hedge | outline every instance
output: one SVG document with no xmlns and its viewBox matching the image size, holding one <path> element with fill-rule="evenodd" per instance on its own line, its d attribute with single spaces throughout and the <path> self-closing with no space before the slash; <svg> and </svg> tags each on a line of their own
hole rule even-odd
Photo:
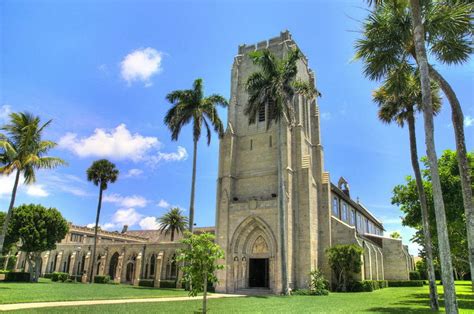
<svg viewBox="0 0 474 314">
<path fill-rule="evenodd" d="M 69 275 L 68 273 L 62 272 L 55 272 L 51 274 L 51 279 L 54 283 L 55 282 L 59 281 L 64 282 L 68 279 Z"/>
<path fill-rule="evenodd" d="M 71 275 L 67 278 L 74 282 L 77 281 L 77 282 L 81 282 L 82 280 L 82 276 L 80 275 Z"/>
<path fill-rule="evenodd" d="M 51 279 L 52 277 L 52 273 L 45 273 L 43 276 L 43 278 L 47 279 Z"/>
<path fill-rule="evenodd" d="M 389 280 L 388 283 L 388 287 L 422 287 L 424 283 L 424 281 L 422 280 Z"/>
<path fill-rule="evenodd" d="M 139 286 L 146 287 L 154 287 L 154 280 L 152 279 L 140 279 L 139 282 Z"/>
<path fill-rule="evenodd" d="M 30 280 L 30 273 L 28 272 L 7 272 L 9 273 L 5 273 L 5 277 L 4 281 L 15 282 L 29 282 Z"/>
<path fill-rule="evenodd" d="M 409 274 L 409 279 L 412 280 L 422 280 L 420 272 L 416 271 L 410 271 Z"/>
<path fill-rule="evenodd" d="M 5 274 L 10 272 L 10 270 L 0 270 L 0 274 Z"/>
<path fill-rule="evenodd" d="M 106 275 L 107 276 L 95 276 L 94 279 L 94 283 L 98 283 L 105 284 L 109 282 L 110 280 L 110 276 Z"/>
<path fill-rule="evenodd" d="M 160 283 L 160 288 L 176 288 L 176 282 L 173 280 L 161 280 Z"/>
<path fill-rule="evenodd" d="M 348 291 L 353 292 L 371 292 L 375 290 L 382 289 L 387 287 L 387 281 L 383 280 L 378 281 L 376 280 L 366 280 L 362 281 L 355 281 L 351 282 L 348 286 Z"/>
</svg>

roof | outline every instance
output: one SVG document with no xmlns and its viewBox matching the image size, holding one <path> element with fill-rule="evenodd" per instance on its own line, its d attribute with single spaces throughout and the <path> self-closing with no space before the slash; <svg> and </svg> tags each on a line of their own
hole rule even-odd
<svg viewBox="0 0 474 314">
<path fill-rule="evenodd" d="M 124 234 L 134 236 L 147 239 L 147 242 L 151 242 L 155 243 L 160 242 L 167 242 L 171 241 L 171 233 L 166 234 L 158 230 L 129 230 Z M 198 227 L 194 229 L 194 233 L 197 234 L 208 232 L 214 234 L 215 232 L 215 227 Z M 175 241 L 182 238 L 182 234 L 175 233 L 174 238 Z"/>
<path fill-rule="evenodd" d="M 359 202 L 357 202 L 353 200 L 345 193 L 335 185 L 331 182 L 331 190 L 334 192 L 348 203 L 359 211 L 363 214 L 368 217 L 375 223 L 384 231 L 386 231 L 385 230 L 381 221 L 376 218 L 366 207 Z"/>
</svg>

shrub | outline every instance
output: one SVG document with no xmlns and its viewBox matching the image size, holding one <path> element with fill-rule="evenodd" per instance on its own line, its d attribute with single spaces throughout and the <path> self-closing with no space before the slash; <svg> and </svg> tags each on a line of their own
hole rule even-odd
<svg viewBox="0 0 474 314">
<path fill-rule="evenodd" d="M 350 282 L 349 287 L 349 291 L 354 292 L 370 292 L 375 290 L 382 289 L 387 287 L 387 281 L 383 280 L 378 281 L 376 280 L 366 280 L 362 281 L 354 281 Z"/>
<path fill-rule="evenodd" d="M 412 280 L 420 280 L 422 279 L 421 276 L 420 272 L 416 271 L 411 271 L 409 274 L 409 279 Z"/>
<path fill-rule="evenodd" d="M 140 279 L 139 282 L 139 286 L 146 287 L 154 287 L 154 280 L 152 279 Z"/>
<path fill-rule="evenodd" d="M 161 280 L 160 283 L 160 288 L 176 288 L 176 282 L 173 280 Z"/>
<path fill-rule="evenodd" d="M 389 280 L 388 283 L 388 287 L 422 287 L 424 283 L 424 281 L 422 280 Z"/>
<path fill-rule="evenodd" d="M 30 273 L 26 272 L 7 272 L 6 274 L 5 272 L 5 277 L 4 281 L 15 282 L 29 282 L 30 280 Z"/>
<path fill-rule="evenodd" d="M 52 277 L 52 273 L 45 273 L 43 276 L 43 278 L 47 279 L 51 279 Z"/>
<path fill-rule="evenodd" d="M 70 275 L 69 278 L 71 281 L 75 281 L 80 282 L 82 281 L 82 276 L 80 275 Z"/>
<path fill-rule="evenodd" d="M 294 289 L 296 290 L 292 290 L 291 293 L 293 295 L 299 295 L 308 296 L 313 295 L 311 290 L 307 289 Z"/>
<path fill-rule="evenodd" d="M 329 283 L 324 277 L 321 271 L 319 270 L 315 270 L 311 272 L 310 273 L 310 289 L 313 295 L 328 295 L 329 293 L 328 289 Z"/>
<path fill-rule="evenodd" d="M 107 284 L 110 280 L 110 276 L 106 275 L 107 276 L 95 276 L 94 279 L 94 283 Z"/>
<path fill-rule="evenodd" d="M 355 274 L 360 273 L 362 262 L 361 257 L 363 253 L 363 249 L 355 244 L 348 245 L 336 245 L 327 249 L 326 254 L 328 258 L 330 267 L 335 272 L 337 282 L 336 291 L 347 291 L 348 284 L 352 279 L 352 275 Z"/>
<path fill-rule="evenodd" d="M 388 283 L 387 280 L 380 280 L 378 281 L 380 289 L 386 288 L 388 287 Z"/>
<path fill-rule="evenodd" d="M 55 272 L 51 274 L 51 279 L 53 282 L 62 281 L 60 282 L 65 282 L 68 278 L 69 277 L 68 273 L 60 272 Z"/>
<path fill-rule="evenodd" d="M 5 274 L 11 272 L 8 270 L 0 270 L 0 274 Z"/>
</svg>

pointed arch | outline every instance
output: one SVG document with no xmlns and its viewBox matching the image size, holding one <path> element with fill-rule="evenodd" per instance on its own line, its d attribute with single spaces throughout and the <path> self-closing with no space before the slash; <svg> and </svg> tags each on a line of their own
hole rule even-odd
<svg viewBox="0 0 474 314">
<path fill-rule="evenodd" d="M 252 250 L 256 240 L 260 237 L 266 243 L 269 255 L 274 256 L 277 251 L 277 243 L 276 238 L 271 230 L 270 226 L 262 219 L 258 216 L 252 215 L 243 220 L 236 229 L 232 237 L 231 244 L 231 252 L 237 254 L 252 254 Z"/>
</svg>

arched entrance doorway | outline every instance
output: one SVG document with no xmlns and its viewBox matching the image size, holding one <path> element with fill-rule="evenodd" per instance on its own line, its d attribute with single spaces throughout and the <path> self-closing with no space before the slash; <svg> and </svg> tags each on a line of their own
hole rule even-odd
<svg viewBox="0 0 474 314">
<path fill-rule="evenodd" d="M 270 227 L 260 217 L 252 216 L 244 220 L 236 229 L 232 238 L 231 245 L 231 252 L 233 261 L 232 266 L 232 271 L 233 279 L 230 283 L 234 291 L 239 289 L 254 288 L 258 288 L 275 289 L 276 279 L 274 272 L 275 265 L 276 240 Z"/>
<path fill-rule="evenodd" d="M 126 280 L 127 282 L 131 282 L 133 283 L 135 268 L 135 264 L 133 262 L 129 262 L 127 265 L 126 270 Z"/>
<path fill-rule="evenodd" d="M 113 280 L 114 280 L 116 276 L 117 267 L 118 263 L 119 255 L 117 252 L 113 254 L 110 261 L 109 270 L 109 275 L 112 281 Z"/>
</svg>

